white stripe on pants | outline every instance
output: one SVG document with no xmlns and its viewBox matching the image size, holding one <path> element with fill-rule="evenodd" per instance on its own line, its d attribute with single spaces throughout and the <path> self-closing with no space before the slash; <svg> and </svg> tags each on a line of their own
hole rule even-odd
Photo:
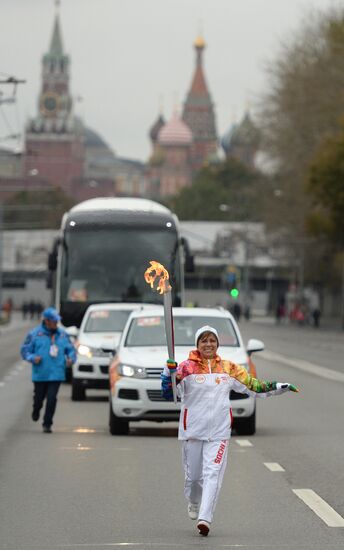
<svg viewBox="0 0 344 550">
<path fill-rule="evenodd" d="M 186 499 L 190 502 L 200 504 L 199 519 L 205 520 L 211 523 L 214 513 L 216 504 L 221 487 L 227 462 L 229 440 L 213 441 L 191 440 L 183 441 L 183 463 L 185 474 L 184 492 Z"/>
</svg>

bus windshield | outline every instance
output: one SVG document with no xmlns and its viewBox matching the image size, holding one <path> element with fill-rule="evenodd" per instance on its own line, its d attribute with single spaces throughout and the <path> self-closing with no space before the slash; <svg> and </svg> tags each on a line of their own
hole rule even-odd
<svg viewBox="0 0 344 550">
<path fill-rule="evenodd" d="M 91 227 L 68 228 L 65 233 L 61 270 L 61 300 L 69 302 L 99 302 L 106 301 L 129 302 L 151 302 L 161 303 L 161 296 L 150 288 L 144 280 L 144 273 L 148 266 L 150 260 L 155 260 L 163 264 L 169 271 L 172 285 L 177 292 L 180 287 L 180 267 L 178 263 L 178 244 L 177 235 L 174 229 L 169 229 L 137 227 L 133 228 L 123 227 Z"/>
</svg>

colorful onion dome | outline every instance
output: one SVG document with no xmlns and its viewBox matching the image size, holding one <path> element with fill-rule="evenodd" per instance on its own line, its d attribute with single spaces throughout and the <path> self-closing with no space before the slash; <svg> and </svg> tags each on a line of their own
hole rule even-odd
<svg viewBox="0 0 344 550">
<path fill-rule="evenodd" d="M 169 122 L 164 125 L 160 131 L 158 137 L 158 143 L 161 145 L 176 145 L 187 146 L 191 144 L 193 139 L 192 133 L 190 129 L 181 119 L 175 110 Z"/>
</svg>

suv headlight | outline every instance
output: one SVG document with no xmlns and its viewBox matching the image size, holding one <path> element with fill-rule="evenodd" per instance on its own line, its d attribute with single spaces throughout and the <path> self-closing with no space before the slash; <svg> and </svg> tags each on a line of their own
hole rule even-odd
<svg viewBox="0 0 344 550">
<path fill-rule="evenodd" d="M 99 353 L 96 352 L 100 351 L 96 348 L 88 346 L 83 344 L 79 344 L 77 348 L 77 351 L 79 355 L 88 357 L 89 358 L 99 354 Z"/>
<path fill-rule="evenodd" d="M 116 368 L 119 375 L 126 377 L 139 378 L 146 378 L 146 372 L 144 368 L 140 367 L 132 366 L 120 363 Z"/>
</svg>

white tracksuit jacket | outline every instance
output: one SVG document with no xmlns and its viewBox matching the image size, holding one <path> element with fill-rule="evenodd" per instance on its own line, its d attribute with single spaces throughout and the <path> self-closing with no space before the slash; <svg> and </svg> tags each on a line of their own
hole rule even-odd
<svg viewBox="0 0 344 550">
<path fill-rule="evenodd" d="M 189 358 L 178 366 L 176 374 L 178 392 L 181 398 L 182 405 L 180 417 L 178 439 L 183 440 L 194 439 L 208 441 L 228 440 L 231 434 L 232 416 L 231 406 L 229 398 L 231 389 L 241 393 L 246 393 L 252 396 L 266 397 L 283 393 L 288 390 L 288 386 L 281 388 L 282 384 L 278 384 L 276 389 L 272 389 L 274 383 L 256 379 L 247 372 L 245 368 L 226 360 L 222 360 L 219 356 L 211 360 L 202 359 L 197 349 L 189 353 Z M 169 372 L 165 366 L 164 374 Z"/>
</svg>

